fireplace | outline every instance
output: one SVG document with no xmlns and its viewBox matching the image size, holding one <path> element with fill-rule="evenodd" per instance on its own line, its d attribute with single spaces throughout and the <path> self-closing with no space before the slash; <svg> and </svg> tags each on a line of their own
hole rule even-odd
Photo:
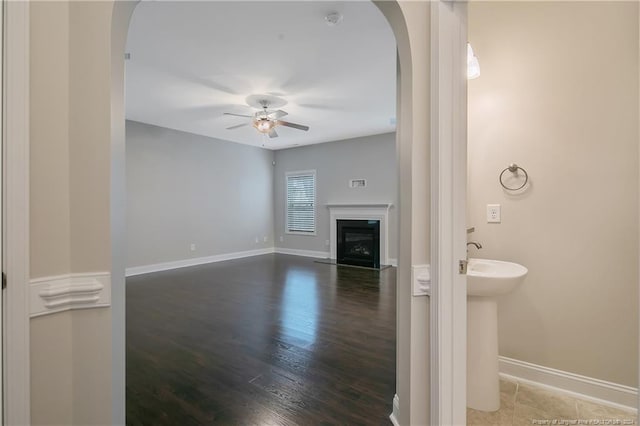
<svg viewBox="0 0 640 426">
<path fill-rule="evenodd" d="M 374 221 L 379 222 L 379 261 L 381 265 L 390 265 L 394 262 L 388 257 L 389 249 L 388 251 L 389 237 L 388 233 L 389 221 L 389 210 L 393 204 L 390 203 L 330 203 L 326 205 L 329 211 L 329 237 L 330 259 L 338 263 L 337 249 L 338 241 L 337 221 L 342 220 L 365 221 L 365 222 Z"/>
<path fill-rule="evenodd" d="M 343 264 L 357 266 L 376 268 L 380 268 L 380 220 L 347 220 L 337 219 L 337 255 L 336 260 L 338 264 Z"/>
</svg>

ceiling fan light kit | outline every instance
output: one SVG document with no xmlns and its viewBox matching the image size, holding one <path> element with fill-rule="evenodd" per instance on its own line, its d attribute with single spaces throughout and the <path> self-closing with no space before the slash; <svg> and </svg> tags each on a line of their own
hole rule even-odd
<svg viewBox="0 0 640 426">
<path fill-rule="evenodd" d="M 260 132 L 265 133 L 269 133 L 274 126 L 275 128 L 275 122 L 266 118 L 259 118 L 261 119 L 254 118 L 253 121 L 253 127 L 254 127 Z"/>
<path fill-rule="evenodd" d="M 305 131 L 309 130 L 308 126 L 283 121 L 279 119 L 289 114 L 282 110 L 269 110 L 268 107 L 277 107 L 285 105 L 287 103 L 284 99 L 269 95 L 251 95 L 246 98 L 247 105 L 258 108 L 262 108 L 262 110 L 256 112 L 252 115 L 245 115 L 225 112 L 224 115 L 251 118 L 251 125 L 259 132 L 263 134 L 268 134 L 270 138 L 278 137 L 275 127 L 279 125 Z M 244 123 L 226 128 L 231 130 L 246 126 L 250 123 Z"/>
</svg>

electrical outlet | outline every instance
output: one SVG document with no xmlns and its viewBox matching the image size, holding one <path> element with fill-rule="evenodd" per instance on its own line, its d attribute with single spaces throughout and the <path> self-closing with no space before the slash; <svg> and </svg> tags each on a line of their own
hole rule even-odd
<svg viewBox="0 0 640 426">
<path fill-rule="evenodd" d="M 196 251 L 196 245 L 195 243 L 191 243 L 190 246 L 190 251 Z"/>
<path fill-rule="evenodd" d="M 266 243 L 268 242 L 268 237 L 266 236 L 263 237 L 263 242 Z"/>
<path fill-rule="evenodd" d="M 279 239 L 280 242 L 283 242 L 284 241 L 284 237 L 282 236 L 280 236 Z"/>
<path fill-rule="evenodd" d="M 258 244 L 259 242 L 259 237 L 255 237 L 255 243 Z"/>
<path fill-rule="evenodd" d="M 500 223 L 501 221 L 501 206 L 498 204 L 487 204 L 487 223 Z"/>
<path fill-rule="evenodd" d="M 325 240 L 325 246 L 329 246 L 330 244 L 330 240 Z"/>
</svg>

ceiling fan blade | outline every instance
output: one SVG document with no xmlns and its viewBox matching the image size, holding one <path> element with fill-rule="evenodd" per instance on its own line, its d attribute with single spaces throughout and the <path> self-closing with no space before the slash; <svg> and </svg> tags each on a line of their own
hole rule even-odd
<svg viewBox="0 0 640 426">
<path fill-rule="evenodd" d="M 275 110 L 277 111 L 272 111 L 267 114 L 269 118 L 273 119 L 277 119 L 285 116 L 289 114 L 288 113 L 282 110 Z"/>
<path fill-rule="evenodd" d="M 276 128 L 272 129 L 271 130 L 268 134 L 270 138 L 274 138 L 279 136 L 278 135 L 275 129 Z"/>
<path fill-rule="evenodd" d="M 246 115 L 233 113 L 225 112 L 224 111 L 223 115 L 228 115 L 241 117 L 252 118 L 254 117 L 251 115 Z"/>
<path fill-rule="evenodd" d="M 307 126 L 289 122 L 285 121 L 278 120 L 277 123 L 277 124 L 288 127 L 294 128 L 299 130 L 308 131 L 309 129 L 309 127 Z"/>
<path fill-rule="evenodd" d="M 229 127 L 225 128 L 228 130 L 236 129 L 242 127 L 247 126 L 250 124 L 248 123 L 241 123 L 243 124 L 236 125 Z"/>
</svg>

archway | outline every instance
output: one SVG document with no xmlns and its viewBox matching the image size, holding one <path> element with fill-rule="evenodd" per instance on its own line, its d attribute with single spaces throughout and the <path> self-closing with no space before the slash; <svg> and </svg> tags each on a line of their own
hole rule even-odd
<svg viewBox="0 0 640 426">
<path fill-rule="evenodd" d="M 424 324 L 417 324 L 418 320 L 428 320 L 427 299 L 411 300 L 411 263 L 429 263 L 428 157 L 428 127 L 421 122 L 416 132 L 413 117 L 416 112 L 425 117 L 429 102 L 428 89 L 428 75 L 429 57 L 428 40 L 429 28 L 428 21 L 430 8 L 428 3 L 401 6 L 397 1 L 375 2 L 387 19 L 395 35 L 398 48 L 399 65 L 397 113 L 397 146 L 400 175 L 399 205 L 400 215 L 397 304 L 397 349 L 396 390 L 398 398 L 394 400 L 394 413 L 399 423 L 424 423 L 429 414 L 428 404 L 423 403 L 428 397 L 428 333 Z M 112 133 L 111 194 L 112 316 L 113 343 L 113 419 L 115 424 L 124 423 L 125 402 L 124 398 L 125 362 L 124 225 L 125 186 L 124 175 L 124 52 L 129 23 L 137 2 L 114 2 L 112 25 L 112 57 L 111 126 Z M 423 48 L 418 66 L 414 68 L 408 25 L 405 15 L 416 16 L 412 24 L 418 35 L 428 36 L 421 40 Z M 414 69 L 421 71 L 419 92 L 415 92 Z M 421 173 L 415 176 L 414 171 L 417 163 L 421 163 Z M 420 203 L 412 204 L 412 199 L 420 195 Z M 424 181 L 412 184 L 412 180 L 426 177 Z M 416 231 L 424 238 L 411 237 Z M 422 94 L 418 102 L 413 97 Z M 421 357 L 422 365 L 416 363 Z M 410 339 L 414 339 L 413 345 L 409 344 Z M 416 395 L 413 404 L 411 395 Z"/>
</svg>

